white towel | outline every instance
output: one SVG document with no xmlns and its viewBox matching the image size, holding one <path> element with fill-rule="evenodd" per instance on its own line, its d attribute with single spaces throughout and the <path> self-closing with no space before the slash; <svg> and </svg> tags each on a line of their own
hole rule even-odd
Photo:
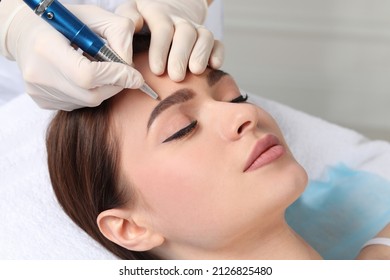
<svg viewBox="0 0 390 280">
<path fill-rule="evenodd" d="M 14 98 L 20 95 L 24 92 L 24 83 L 21 77 L 20 71 L 17 66 L 17 64 L 13 61 L 8 60 L 4 57 L 0 55 L 0 107 L 8 102 Z"/>
</svg>

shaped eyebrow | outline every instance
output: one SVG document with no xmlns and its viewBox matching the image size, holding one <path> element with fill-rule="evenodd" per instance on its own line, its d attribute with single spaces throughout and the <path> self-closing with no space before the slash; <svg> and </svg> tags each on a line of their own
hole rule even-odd
<svg viewBox="0 0 390 280">
<path fill-rule="evenodd" d="M 176 91 L 166 98 L 161 101 L 153 110 L 150 115 L 147 125 L 148 131 L 150 127 L 155 120 L 162 112 L 175 105 L 186 102 L 194 98 L 195 92 L 188 88 L 183 88 Z M 211 87 L 217 83 L 223 76 L 228 75 L 225 71 L 212 69 L 206 76 L 207 82 L 209 87 Z"/>
<path fill-rule="evenodd" d="M 176 91 L 172 94 L 166 98 L 164 99 L 155 107 L 150 115 L 147 126 L 148 130 L 154 121 L 162 112 L 175 105 L 186 102 L 194 98 L 195 94 L 193 90 L 187 88 L 183 88 Z"/>
<path fill-rule="evenodd" d="M 212 69 L 207 75 L 207 81 L 209 86 L 211 87 L 217 83 L 222 77 L 229 74 L 221 70 L 217 69 Z"/>
</svg>

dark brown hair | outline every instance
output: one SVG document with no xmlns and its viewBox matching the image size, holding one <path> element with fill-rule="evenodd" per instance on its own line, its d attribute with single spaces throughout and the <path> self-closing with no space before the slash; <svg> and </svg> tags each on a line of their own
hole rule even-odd
<svg viewBox="0 0 390 280">
<path fill-rule="evenodd" d="M 118 257 L 124 259 L 156 259 L 153 254 L 146 252 L 134 252 L 122 247 L 107 239 L 99 230 L 96 219 L 102 211 L 123 206 L 129 202 L 128 193 L 132 194 L 130 185 L 120 178 L 119 167 L 120 158 L 118 138 L 115 133 L 111 116 L 113 104 L 113 99 L 108 99 L 98 106 L 93 108 L 82 108 L 69 112 L 59 111 L 51 122 L 47 130 L 46 145 L 48 157 L 48 164 L 51 182 L 58 201 L 68 216 L 80 227 L 93 238 Z M 149 40 L 143 36 L 139 41 L 135 36 L 134 42 L 138 42 L 137 48 L 133 49 L 135 53 L 143 51 L 149 47 Z M 129 192 L 123 193 L 126 188 Z M 134 200 L 131 196 L 130 203 Z"/>
</svg>

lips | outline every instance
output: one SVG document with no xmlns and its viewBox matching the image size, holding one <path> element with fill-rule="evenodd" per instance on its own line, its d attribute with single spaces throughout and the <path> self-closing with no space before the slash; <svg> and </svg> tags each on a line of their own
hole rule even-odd
<svg viewBox="0 0 390 280">
<path fill-rule="evenodd" d="M 255 170 L 274 161 L 282 156 L 285 152 L 285 150 L 276 136 L 271 134 L 268 134 L 256 142 L 256 143 L 249 156 L 244 169 L 244 172 Z"/>
</svg>

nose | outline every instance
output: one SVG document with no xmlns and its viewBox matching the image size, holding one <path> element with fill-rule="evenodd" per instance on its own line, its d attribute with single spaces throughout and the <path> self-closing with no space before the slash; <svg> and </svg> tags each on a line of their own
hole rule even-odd
<svg viewBox="0 0 390 280">
<path fill-rule="evenodd" d="M 228 103 L 220 103 L 218 107 L 215 111 L 218 118 L 216 122 L 217 130 L 223 139 L 229 141 L 234 141 L 238 140 L 242 137 L 249 132 L 254 131 L 257 126 L 259 121 L 259 117 L 258 112 L 255 106 L 251 104 L 245 103 L 240 104 Z"/>
</svg>

